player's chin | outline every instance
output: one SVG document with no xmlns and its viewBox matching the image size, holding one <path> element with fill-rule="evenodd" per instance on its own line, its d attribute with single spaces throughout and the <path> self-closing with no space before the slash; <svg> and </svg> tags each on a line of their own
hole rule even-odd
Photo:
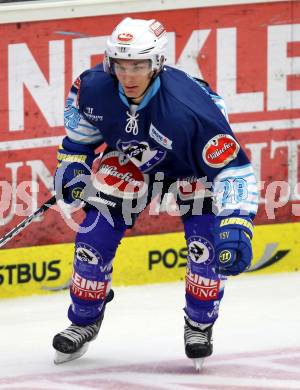
<svg viewBox="0 0 300 390">
<path fill-rule="evenodd" d="M 125 93 L 127 97 L 132 98 L 133 98 L 139 95 L 139 89 L 137 88 L 125 88 Z"/>
</svg>

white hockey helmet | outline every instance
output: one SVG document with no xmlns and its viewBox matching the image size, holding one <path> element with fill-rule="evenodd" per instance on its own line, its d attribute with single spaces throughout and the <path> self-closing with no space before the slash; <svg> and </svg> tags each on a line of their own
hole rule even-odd
<svg viewBox="0 0 300 390">
<path fill-rule="evenodd" d="M 166 49 L 168 41 L 166 31 L 164 27 L 160 22 L 153 19 L 149 20 L 138 19 L 134 19 L 127 17 L 116 26 L 111 35 L 107 40 L 103 63 L 105 71 L 112 74 L 114 73 L 112 63 L 114 59 L 133 59 L 140 60 L 147 59 L 151 60 L 152 69 L 157 74 L 160 72 L 166 59 Z"/>
</svg>

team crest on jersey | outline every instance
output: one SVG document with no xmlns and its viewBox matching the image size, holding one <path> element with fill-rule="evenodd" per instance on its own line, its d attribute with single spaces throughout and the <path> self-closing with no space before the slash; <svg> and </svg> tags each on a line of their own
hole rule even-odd
<svg viewBox="0 0 300 390">
<path fill-rule="evenodd" d="M 199 236 L 192 236 L 187 240 L 188 248 L 188 256 L 189 260 L 197 264 L 209 265 L 213 260 L 214 256 L 214 249 L 212 243 L 208 240 L 203 237 Z"/>
<path fill-rule="evenodd" d="M 219 134 L 209 140 L 205 146 L 203 150 L 202 155 L 204 162 L 208 165 L 214 168 L 220 168 L 225 166 L 231 161 L 236 158 L 239 151 L 240 147 L 236 140 L 232 136 L 228 134 Z"/>
<path fill-rule="evenodd" d="M 117 143 L 117 148 L 123 153 L 143 172 L 147 172 L 152 169 L 155 165 L 159 164 L 166 156 L 166 151 L 159 149 L 160 148 L 151 149 L 147 141 L 140 142 L 135 140 L 124 142 L 119 140 Z"/>
</svg>

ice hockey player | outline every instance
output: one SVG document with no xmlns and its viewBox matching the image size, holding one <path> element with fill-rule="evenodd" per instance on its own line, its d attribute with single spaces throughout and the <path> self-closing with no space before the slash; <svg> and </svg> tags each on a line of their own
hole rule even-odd
<svg viewBox="0 0 300 390">
<path fill-rule="evenodd" d="M 188 253 L 186 276 L 186 294 L 184 336 L 186 357 L 194 360 L 198 369 L 204 357 L 211 355 L 213 350 L 212 331 L 223 295 L 226 276 L 239 274 L 246 270 L 252 259 L 251 241 L 253 232 L 252 222 L 257 210 L 257 188 L 252 166 L 232 131 L 228 122 L 222 98 L 212 91 L 207 83 L 165 64 L 166 57 L 167 35 L 165 28 L 159 21 L 126 18 L 117 25 L 108 39 L 103 63 L 83 72 L 72 85 L 65 107 L 65 123 L 66 135 L 58 152 L 58 167 L 54 178 L 57 197 L 67 205 L 77 205 L 81 195 L 87 200 L 86 215 L 76 236 L 73 274 L 70 292 L 72 302 L 67 313 L 71 326 L 54 336 L 53 345 L 57 352 L 55 362 L 59 363 L 79 357 L 86 351 L 88 344 L 99 332 L 106 305 L 113 297 L 111 282 L 113 258 L 126 230 L 132 227 L 137 217 L 154 197 L 162 199 L 167 192 L 172 193 L 183 221 Z M 101 157 L 96 158 L 96 149 L 105 142 L 107 146 Z"/>
</svg>

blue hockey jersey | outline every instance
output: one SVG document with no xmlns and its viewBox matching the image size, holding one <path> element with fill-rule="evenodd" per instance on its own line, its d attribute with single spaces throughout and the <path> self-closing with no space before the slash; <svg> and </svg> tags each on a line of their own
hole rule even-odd
<svg viewBox="0 0 300 390">
<path fill-rule="evenodd" d="M 234 136 L 224 113 L 224 105 L 222 99 L 207 86 L 197 81 L 182 71 L 166 66 L 152 84 L 147 93 L 138 106 L 130 105 L 121 86 L 115 78 L 103 71 L 102 64 L 86 71 L 74 82 L 67 100 L 65 112 L 65 126 L 68 137 L 74 142 L 95 148 L 104 142 L 112 148 L 123 152 L 144 173 L 162 172 L 170 178 L 206 177 L 212 184 L 213 193 L 220 212 L 225 209 L 240 210 L 255 215 L 257 208 L 257 190 L 255 176 L 250 162 Z"/>
</svg>

